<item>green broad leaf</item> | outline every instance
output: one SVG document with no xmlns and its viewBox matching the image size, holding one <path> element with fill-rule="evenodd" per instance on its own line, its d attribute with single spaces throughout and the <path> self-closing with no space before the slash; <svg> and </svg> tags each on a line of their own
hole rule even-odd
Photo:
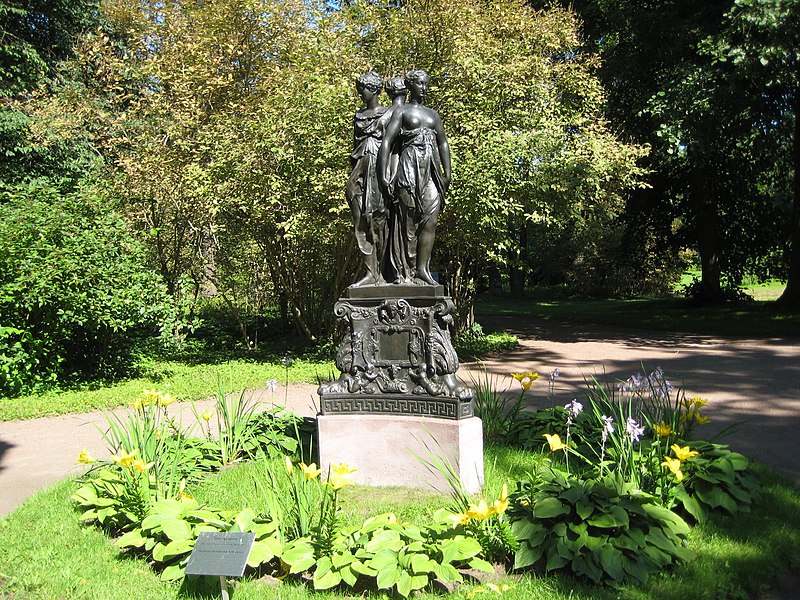
<svg viewBox="0 0 800 600">
<path fill-rule="evenodd" d="M 523 517 L 522 519 L 516 520 L 511 523 L 511 529 L 515 539 L 522 541 L 523 540 L 527 540 L 534 536 L 534 534 L 545 529 L 541 525 Z"/>
<path fill-rule="evenodd" d="M 690 529 L 687 523 L 679 516 L 669 509 L 652 504 L 646 504 L 642 506 L 646 511 L 648 516 L 667 525 L 672 532 L 678 535 L 687 535 Z"/>
<path fill-rule="evenodd" d="M 390 549 L 383 549 L 375 554 L 373 558 L 369 561 L 368 566 L 378 572 L 386 569 L 397 568 L 399 565 L 397 552 Z"/>
<path fill-rule="evenodd" d="M 418 554 L 414 554 L 411 558 L 411 570 L 415 573 L 420 574 L 432 572 L 434 568 L 435 562 L 430 559 L 427 554 L 420 553 Z"/>
<path fill-rule="evenodd" d="M 622 558 L 622 553 L 610 544 L 607 544 L 600 548 L 598 555 L 599 561 L 605 572 L 617 581 L 623 581 L 625 574 Z"/>
<path fill-rule="evenodd" d="M 602 577 L 603 571 L 597 564 L 591 555 L 582 555 L 577 557 L 572 563 L 572 569 L 576 574 L 585 576 L 595 583 L 599 583 Z"/>
<path fill-rule="evenodd" d="M 143 547 L 148 538 L 142 536 L 141 529 L 134 529 L 124 534 L 116 541 L 116 545 L 121 548 L 134 547 Z"/>
<path fill-rule="evenodd" d="M 410 575 L 406 572 L 402 572 L 396 584 L 396 588 L 398 593 L 402 596 L 406 598 L 409 596 L 412 590 L 412 579 Z"/>
<path fill-rule="evenodd" d="M 575 504 L 575 511 L 578 515 L 584 521 L 589 518 L 594 511 L 594 505 L 588 497 L 584 496 Z"/>
<path fill-rule="evenodd" d="M 533 546 L 523 542 L 515 554 L 514 565 L 514 569 L 521 569 L 533 565 L 541 558 L 544 547 L 540 544 Z"/>
<path fill-rule="evenodd" d="M 181 519 L 173 518 L 165 518 L 161 523 L 161 529 L 166 536 L 172 541 L 188 539 L 192 537 L 192 527 L 188 522 Z"/>
<path fill-rule="evenodd" d="M 660 549 L 669 554 L 673 554 L 677 545 L 672 541 L 668 539 L 660 529 L 653 528 L 646 536 L 647 543 Z"/>
<path fill-rule="evenodd" d="M 165 570 L 161 573 L 160 580 L 167 582 L 172 581 L 176 581 L 183 578 L 185 574 L 184 571 L 184 567 L 179 565 L 171 565 L 163 569 Z"/>
<path fill-rule="evenodd" d="M 428 585 L 429 581 L 429 577 L 426 575 L 412 575 L 411 578 L 411 586 L 412 590 L 419 590 L 423 588 Z"/>
<path fill-rule="evenodd" d="M 470 567 L 479 571 L 490 573 L 494 573 L 494 568 L 491 563 L 485 560 L 478 557 L 474 557 L 468 563 Z"/>
<path fill-rule="evenodd" d="M 339 574 L 344 582 L 350 587 L 355 587 L 358 579 L 358 573 L 356 572 L 348 566 L 340 570 Z"/>
<path fill-rule="evenodd" d="M 547 554 L 547 559 L 545 569 L 546 573 L 547 572 L 553 571 L 561 568 L 569 562 L 568 558 L 565 557 L 560 554 L 555 547 L 551 547 Z"/>
<path fill-rule="evenodd" d="M 635 551 L 638 550 L 639 546 L 633 538 L 625 533 L 623 533 L 617 537 L 613 538 L 613 543 L 615 547 L 625 550 Z"/>
<path fill-rule="evenodd" d="M 732 485 L 727 488 L 727 492 L 737 500 L 741 503 L 748 504 L 752 503 L 752 498 L 751 494 L 736 485 Z"/>
<path fill-rule="evenodd" d="M 149 531 L 160 530 L 160 526 L 162 522 L 168 516 L 158 513 L 154 513 L 156 514 L 151 514 L 144 518 L 141 523 L 141 528 L 145 531 Z"/>
<path fill-rule="evenodd" d="M 719 487 L 698 486 L 695 491 L 696 497 L 712 508 L 723 508 L 732 514 L 736 513 L 738 507 L 731 497 Z"/>
<path fill-rule="evenodd" d="M 87 510 L 78 518 L 82 521 L 86 521 L 97 518 L 98 513 L 94 508 Z"/>
<path fill-rule="evenodd" d="M 265 536 L 269 535 L 278 531 L 279 527 L 278 521 L 270 521 L 265 523 L 255 523 L 251 526 L 250 531 L 255 534 L 257 540 Z"/>
<path fill-rule="evenodd" d="M 537 502 L 534 506 L 533 511 L 534 516 L 541 519 L 552 518 L 569 513 L 569 508 L 563 504 L 559 499 L 550 497 Z"/>
<path fill-rule="evenodd" d="M 397 583 L 404 572 L 397 566 L 392 567 L 388 565 L 386 568 L 379 570 L 376 579 L 377 587 L 380 589 L 389 589 Z"/>
<path fill-rule="evenodd" d="M 313 581 L 314 589 L 320 590 L 329 589 L 339 584 L 342 580 L 340 573 L 334 570 L 328 570 L 321 574 L 318 568 L 314 573 Z"/>
<path fill-rule="evenodd" d="M 184 504 L 177 500 L 173 499 L 167 499 L 163 500 L 155 501 L 151 510 L 151 515 L 155 516 L 160 515 L 164 518 L 170 517 L 175 518 L 180 518 L 184 509 Z"/>
<path fill-rule="evenodd" d="M 733 452 L 728 455 L 727 459 L 730 463 L 732 467 L 735 471 L 746 471 L 749 467 L 749 460 L 744 456 L 738 453 Z"/>
<path fill-rule="evenodd" d="M 377 553 L 384 549 L 389 549 L 395 551 L 399 551 L 404 545 L 404 543 L 397 531 L 391 530 L 381 530 L 366 544 L 365 549 L 369 552 Z"/>
<path fill-rule="evenodd" d="M 274 538 L 268 538 L 265 540 L 258 540 L 253 543 L 250 554 L 247 561 L 248 566 L 252 567 L 256 567 L 271 560 L 280 553 L 280 542 Z M 278 553 L 275 552 L 275 545 L 277 545 Z M 276 544 L 271 544 L 267 541 L 274 541 Z"/>
<path fill-rule="evenodd" d="M 253 510 L 249 508 L 245 508 L 234 518 L 234 523 L 230 529 L 231 532 L 249 532 L 255 518 L 255 514 Z"/>
<path fill-rule="evenodd" d="M 644 553 L 653 563 L 659 570 L 672 564 L 672 558 L 661 550 L 653 545 L 647 545 L 644 549 Z"/>
<path fill-rule="evenodd" d="M 695 497 L 687 493 L 685 493 L 678 496 L 685 510 L 695 519 L 697 523 L 702 524 L 706 522 L 707 517 L 707 513 Z"/>
<path fill-rule="evenodd" d="M 153 559 L 157 562 L 165 562 L 165 555 L 164 550 L 165 552 L 166 545 L 158 541 L 152 549 L 152 553 Z"/>
<path fill-rule="evenodd" d="M 613 528 L 621 526 L 619 522 L 612 513 L 602 513 L 592 518 L 587 521 L 591 526 L 602 528 Z"/>
<path fill-rule="evenodd" d="M 629 577 L 642 586 L 646 584 L 649 578 L 650 572 L 647 567 L 645 562 L 637 558 L 636 560 L 631 560 L 626 557 L 623 563 L 625 570 Z"/>
<path fill-rule="evenodd" d="M 353 562 L 356 558 L 352 554 L 348 553 L 334 553 L 331 557 L 332 564 L 336 569 L 340 569 L 345 566 Z"/>
<path fill-rule="evenodd" d="M 314 553 L 314 548 L 307 539 L 301 538 L 292 542 L 283 552 L 281 557 L 283 561 L 290 565 L 290 573 L 293 574 L 301 573 L 311 568 L 315 564 Z"/>
<path fill-rule="evenodd" d="M 377 576 L 377 571 L 365 564 L 358 559 L 349 565 L 350 569 L 354 572 L 368 577 L 373 577 Z"/>
<path fill-rule="evenodd" d="M 580 487 L 574 486 L 564 491 L 561 495 L 561 497 L 568 501 L 571 505 L 576 505 L 578 501 L 585 497 L 585 492 Z"/>
<path fill-rule="evenodd" d="M 443 582 L 461 582 L 463 578 L 454 566 L 450 564 L 439 564 L 437 563 L 434 569 L 434 573 L 437 579 Z"/>
<path fill-rule="evenodd" d="M 195 544 L 195 539 L 185 539 L 169 542 L 164 548 L 162 554 L 165 559 L 170 559 L 174 557 L 189 553 L 193 548 Z"/>
</svg>

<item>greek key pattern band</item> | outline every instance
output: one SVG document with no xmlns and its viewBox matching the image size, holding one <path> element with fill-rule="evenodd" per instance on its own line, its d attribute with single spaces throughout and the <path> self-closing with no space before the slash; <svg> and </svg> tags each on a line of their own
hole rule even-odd
<svg viewBox="0 0 800 600">
<path fill-rule="evenodd" d="M 424 416 L 455 420 L 473 416 L 472 402 L 462 402 L 453 398 L 433 398 L 370 396 L 334 396 L 328 395 L 322 397 L 322 414 L 384 414 Z"/>
</svg>

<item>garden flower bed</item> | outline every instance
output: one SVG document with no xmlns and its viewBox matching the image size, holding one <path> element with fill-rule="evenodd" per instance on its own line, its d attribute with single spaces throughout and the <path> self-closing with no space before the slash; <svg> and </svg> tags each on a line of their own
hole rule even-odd
<svg viewBox="0 0 800 600">
<path fill-rule="evenodd" d="M 703 420 L 701 399 L 684 399 L 659 372 L 633 379 L 612 392 L 594 383 L 586 400 L 530 414 L 508 411 L 507 402 L 486 388 L 476 407 L 490 423 L 495 418 L 497 443 L 488 443 L 486 494 L 470 498 L 452 476 L 450 496 L 414 494 L 411 503 L 398 498 L 411 492 L 352 489 L 348 476 L 358 465 L 338 465 L 325 474 L 299 449 L 299 419 L 283 412 L 256 413 L 244 397 L 217 401 L 218 430 L 211 436 L 209 414 L 196 415 L 203 436 L 191 437 L 169 418 L 169 396 L 149 391 L 127 419 L 110 422 L 106 438 L 115 452 L 110 462 L 98 463 L 85 451 L 80 459 L 94 465 L 71 496 L 82 508 L 81 521 L 95 524 L 112 538 L 117 556 L 143 559 L 162 581 L 171 598 L 200 591 L 206 583 L 184 576 L 183 569 L 200 531 L 249 531 L 257 535 L 238 596 L 260 598 L 266 581 L 302 596 L 312 590 L 337 590 L 347 594 L 382 590 L 395 595 L 500 593 L 513 597 L 653 597 L 679 580 L 678 591 L 713 575 L 702 594 L 682 597 L 735 598 L 740 587 L 760 585 L 737 573 L 736 546 L 751 544 L 759 550 L 748 557 L 753 563 L 797 556 L 800 502 L 792 489 L 768 474 L 765 488 L 747 459 L 723 446 L 694 439 L 695 430 Z M 733 537 L 738 532 L 760 532 L 762 539 L 726 542 L 728 576 L 718 577 L 717 535 Z M 770 496 L 771 510 L 780 510 L 784 523 L 764 523 L 758 502 L 761 493 Z M 520 376 L 521 394 L 528 393 L 536 374 Z M 26 588 L 23 582 L 6 577 L 11 590 Z M 431 464 L 450 474 L 447 463 L 431 457 Z M 374 501 L 379 494 L 395 495 L 389 502 Z"/>
</svg>

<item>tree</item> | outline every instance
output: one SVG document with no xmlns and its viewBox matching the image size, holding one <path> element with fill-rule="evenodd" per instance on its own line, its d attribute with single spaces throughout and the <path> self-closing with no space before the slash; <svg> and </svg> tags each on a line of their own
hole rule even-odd
<svg viewBox="0 0 800 600">
<path fill-rule="evenodd" d="M 724 299 L 726 287 L 737 288 L 745 273 L 765 274 L 764 262 L 775 253 L 782 236 L 780 195 L 768 189 L 766 172 L 775 172 L 765 159 L 765 147 L 774 147 L 775 129 L 758 114 L 755 88 L 744 72 L 719 59 L 718 47 L 729 31 L 731 1 L 720 0 L 699 5 L 681 0 L 662 2 L 626 2 L 613 4 L 597 1 L 577 3 L 584 18 L 589 41 L 588 47 L 600 51 L 603 58 L 601 76 L 609 91 L 609 118 L 635 140 L 651 145 L 651 190 L 635 194 L 626 211 L 631 222 L 657 214 L 652 230 L 668 248 L 688 247 L 699 253 L 703 279 L 694 287 L 697 295 L 708 302 Z"/>
<path fill-rule="evenodd" d="M 470 0 L 447 2 L 411 0 L 395 10 L 367 9 L 359 3 L 353 10 L 366 24 L 360 29 L 370 32 L 362 45 L 370 63 L 383 73 L 398 74 L 407 68 L 424 68 L 432 76 L 428 101 L 442 116 L 453 154 L 453 186 L 438 222 L 436 261 L 461 312 L 459 326 L 469 326 L 477 276 L 492 263 L 520 265 L 521 231 L 530 226 L 566 226 L 586 234 L 584 241 L 605 228 L 621 210 L 626 189 L 636 185 L 641 174 L 636 164 L 644 149 L 618 141 L 602 118 L 603 92 L 594 73 L 597 66 L 594 56 L 579 52 L 578 23 L 571 11 L 555 9 L 536 11 L 515 0 L 487 4 Z"/>
</svg>

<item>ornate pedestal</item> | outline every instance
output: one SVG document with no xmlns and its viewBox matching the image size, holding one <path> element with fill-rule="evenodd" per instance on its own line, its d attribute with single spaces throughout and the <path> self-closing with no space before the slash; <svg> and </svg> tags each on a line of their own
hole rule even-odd
<svg viewBox="0 0 800 600">
<path fill-rule="evenodd" d="M 339 324 L 340 345 L 335 362 L 342 374 L 336 381 L 320 386 L 321 414 L 384 414 L 426 416 L 457 420 L 472 417 L 474 391 L 458 382 L 455 374 L 458 368 L 458 359 L 450 338 L 448 326 L 452 321 L 454 305 L 441 286 L 386 285 L 349 288 L 349 298 L 340 299 L 333 309 Z"/>
<path fill-rule="evenodd" d="M 442 286 L 383 285 L 349 288 L 349 298 L 341 299 L 333 309 L 338 320 L 340 344 L 336 362 L 342 374 L 336 381 L 320 386 L 321 414 L 318 418 L 318 446 L 321 467 L 325 470 L 332 464 L 343 462 L 358 469 L 352 480 L 363 485 L 432 488 L 447 491 L 447 483 L 442 475 L 431 471 L 420 459 L 430 460 L 432 453 L 450 463 L 469 492 L 478 491 L 483 484 L 483 453 L 482 424 L 473 411 L 474 391 L 457 381 L 458 360 L 448 330 L 454 308 L 452 300 L 443 294 Z"/>
</svg>

